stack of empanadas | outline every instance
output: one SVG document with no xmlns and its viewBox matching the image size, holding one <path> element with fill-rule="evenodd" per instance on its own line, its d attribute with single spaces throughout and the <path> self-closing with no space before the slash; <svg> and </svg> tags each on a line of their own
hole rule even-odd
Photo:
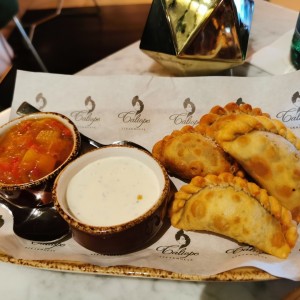
<svg viewBox="0 0 300 300">
<path fill-rule="evenodd" d="M 176 194 L 170 210 L 171 224 L 176 227 L 187 230 L 207 230 L 228 236 L 242 242 L 247 243 L 275 256 L 283 258 L 287 256 L 295 244 L 297 237 L 297 224 L 300 220 L 300 140 L 278 120 L 271 119 L 268 113 L 264 113 L 258 108 L 253 108 L 248 104 L 229 103 L 225 107 L 217 106 L 213 107 L 210 112 L 202 117 L 196 127 L 187 126 L 165 137 L 153 146 L 153 155 L 160 160 L 171 174 L 186 180 L 192 179 L 191 183 L 182 187 Z"/>
<path fill-rule="evenodd" d="M 267 190 L 269 194 L 277 198 L 281 204 L 290 210 L 294 219 L 299 223 L 300 217 L 300 140 L 294 135 L 292 131 L 285 127 L 283 123 L 277 120 L 271 119 L 267 114 L 257 113 L 253 110 L 249 109 L 247 113 L 242 113 L 244 106 L 235 105 L 238 107 L 234 110 L 226 110 L 214 109 L 208 114 L 202 117 L 198 126 L 199 130 L 203 131 L 217 142 L 225 152 L 232 156 L 259 185 Z"/>
</svg>

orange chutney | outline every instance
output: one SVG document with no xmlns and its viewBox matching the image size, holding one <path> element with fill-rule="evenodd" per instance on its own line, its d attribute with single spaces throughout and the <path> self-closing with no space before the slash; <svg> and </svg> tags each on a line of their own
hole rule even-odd
<svg viewBox="0 0 300 300">
<path fill-rule="evenodd" d="M 7 184 L 19 184 L 31 182 L 40 179 L 53 171 L 61 165 L 67 159 L 71 152 L 74 144 L 74 139 L 71 130 L 58 120 L 50 117 L 38 119 L 31 119 L 25 120 L 14 126 L 6 132 L 0 138 L 0 182 Z"/>
</svg>

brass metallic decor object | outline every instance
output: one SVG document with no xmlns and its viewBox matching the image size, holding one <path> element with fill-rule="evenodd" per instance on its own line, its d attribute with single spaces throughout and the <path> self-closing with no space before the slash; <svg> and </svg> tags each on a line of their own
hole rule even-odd
<svg viewBox="0 0 300 300">
<path fill-rule="evenodd" d="M 215 73 L 243 64 L 246 56 L 247 49 L 254 6 L 254 0 L 153 0 L 141 40 L 140 45 L 140 49 L 152 58 L 171 71 L 176 75 L 206 75 Z"/>
</svg>

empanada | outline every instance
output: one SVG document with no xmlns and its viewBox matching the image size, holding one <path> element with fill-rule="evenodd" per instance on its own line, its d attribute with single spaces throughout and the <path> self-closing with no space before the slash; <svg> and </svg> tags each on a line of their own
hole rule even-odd
<svg viewBox="0 0 300 300">
<path fill-rule="evenodd" d="M 295 244 L 298 236 L 297 231 L 296 222 L 292 220 L 290 211 L 283 207 L 276 198 L 269 196 L 266 190 L 262 189 L 257 185 L 239 177 L 236 177 L 229 173 L 225 173 L 218 175 L 209 175 L 205 177 L 198 176 L 192 179 L 190 184 L 182 186 L 180 190 L 176 193 L 170 211 L 171 224 L 178 229 L 198 231 L 203 230 L 212 232 L 227 236 L 240 242 L 249 244 L 265 252 L 280 258 L 286 258 Z"/>
<path fill-rule="evenodd" d="M 205 116 L 200 120 L 199 127 L 215 140 L 224 150 L 234 158 L 259 185 L 267 190 L 269 194 L 277 198 L 281 204 L 290 210 L 294 219 L 299 223 L 300 221 L 300 140 L 280 121 L 272 119 L 265 114 L 245 113 L 237 111 L 224 111 L 218 107 Z M 217 109 L 221 112 L 219 115 Z"/>
<path fill-rule="evenodd" d="M 165 167 L 169 173 L 184 180 L 189 180 L 195 176 L 199 175 L 204 176 L 208 174 L 218 174 L 224 172 L 231 172 L 235 174 L 239 172 L 240 177 L 243 173 L 239 169 L 238 164 L 228 155 L 211 139 L 198 132 L 191 126 L 186 125 L 180 130 L 173 131 L 171 135 L 166 136 L 154 145 L 152 151 L 153 156 L 159 160 Z"/>
</svg>

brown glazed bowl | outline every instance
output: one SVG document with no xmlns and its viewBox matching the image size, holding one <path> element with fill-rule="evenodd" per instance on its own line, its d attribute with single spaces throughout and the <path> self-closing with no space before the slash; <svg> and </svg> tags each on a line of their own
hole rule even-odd
<svg viewBox="0 0 300 300">
<path fill-rule="evenodd" d="M 121 255 L 142 249 L 154 239 L 163 225 L 165 220 L 168 199 L 170 194 L 170 181 L 166 171 L 158 161 L 148 152 L 140 149 L 128 146 L 107 146 L 87 153 L 79 157 L 65 167 L 57 177 L 54 183 L 53 193 L 54 205 L 63 218 L 69 223 L 75 240 L 82 246 L 97 253 L 108 255 Z M 119 192 L 119 197 L 112 193 L 110 198 L 103 198 L 105 187 L 98 182 L 98 170 L 107 181 L 112 183 L 112 188 L 108 188 L 108 195 L 112 191 Z M 135 208 L 125 209 L 126 205 L 130 202 L 133 207 L 137 207 L 139 199 L 148 205 L 133 216 L 132 212 Z M 138 198 L 125 196 L 130 185 L 138 177 L 138 188 L 129 188 Z M 131 168 L 137 163 L 142 165 L 147 173 L 131 172 Z M 143 186 L 143 180 L 145 180 L 146 190 L 150 191 L 149 186 L 155 185 L 155 193 L 149 195 L 144 189 L 141 193 L 139 186 Z M 90 188 L 80 183 L 92 181 L 95 189 L 95 194 L 90 194 Z M 82 207 L 74 208 L 80 201 L 77 195 L 83 194 Z M 98 208 L 98 203 L 110 203 L 112 207 Z M 129 165 L 122 171 L 122 162 Z M 89 219 L 92 214 L 95 209 L 94 219 Z M 91 212 L 87 213 L 89 206 Z M 150 181 L 148 174 L 152 176 Z M 113 170 L 110 174 L 109 168 Z M 99 166 L 99 162 L 104 163 Z"/>
<path fill-rule="evenodd" d="M 19 183 L 9 183 L 5 180 L 0 181 L 0 192 L 2 196 L 8 200 L 14 200 L 17 204 L 20 197 L 20 193 L 27 194 L 27 192 L 32 190 L 32 194 L 33 198 L 44 191 L 49 184 L 51 193 L 53 180 L 64 167 L 78 155 L 81 145 L 80 135 L 78 129 L 72 121 L 62 114 L 51 112 L 36 112 L 38 113 L 29 114 L 12 120 L 0 127 L 0 150 L 3 142 L 3 139 L 7 132 L 19 125 L 22 121 L 38 120 L 48 118 L 58 121 L 70 130 L 73 141 L 73 144 L 69 154 L 63 162 L 58 166 L 57 166 L 50 172 L 37 179 L 30 180 L 27 182 L 24 181 Z M 40 204 L 47 204 L 52 201 L 52 195 L 45 196 L 43 200 L 37 199 Z M 15 147 L 24 147 L 14 139 L 13 144 L 14 149 Z M 29 150 L 27 144 L 24 149 Z M 0 164 L 0 172 L 5 172 L 1 168 Z M 30 131 L 30 129 L 24 129 L 24 131 Z M 35 197 L 39 198 L 40 196 Z"/>
</svg>

